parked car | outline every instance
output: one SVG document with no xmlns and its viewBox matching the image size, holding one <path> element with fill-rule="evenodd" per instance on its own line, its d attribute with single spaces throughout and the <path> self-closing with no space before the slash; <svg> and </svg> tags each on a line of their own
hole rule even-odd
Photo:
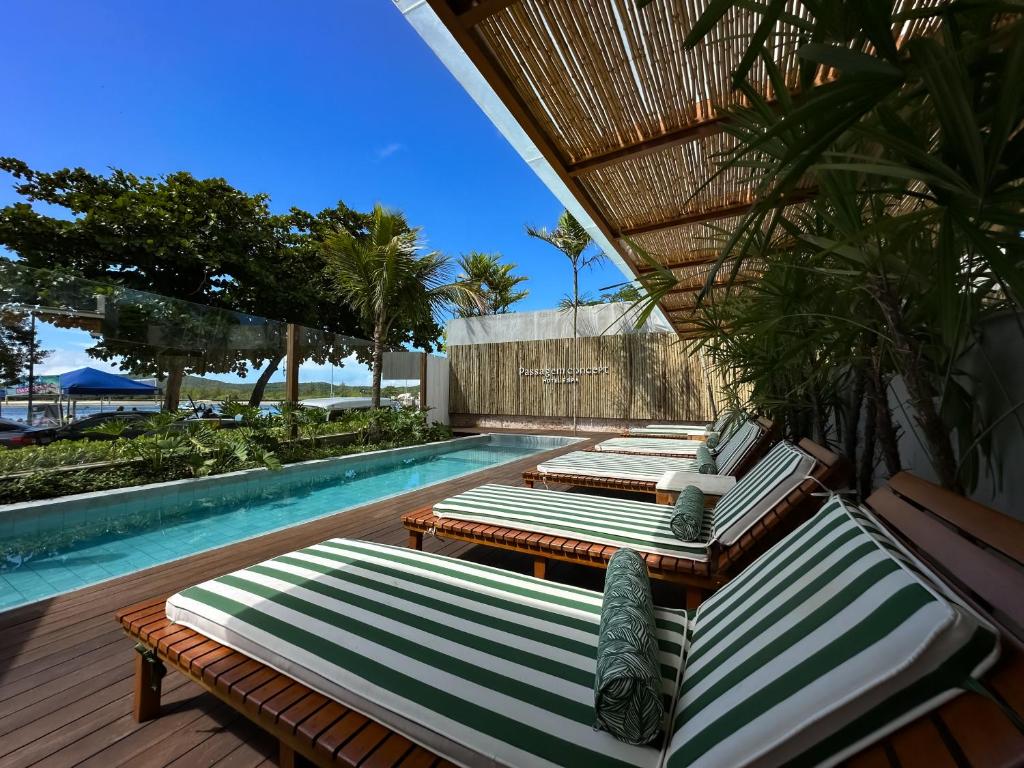
<svg viewBox="0 0 1024 768">
<path fill-rule="evenodd" d="M 0 445 L 9 448 L 14 448 L 35 445 L 44 445 L 53 441 L 55 436 L 55 429 L 45 427 L 34 427 L 22 422 L 0 418 Z"/>
<path fill-rule="evenodd" d="M 93 433 L 88 430 L 116 422 L 124 423 L 125 427 L 124 432 L 119 436 L 128 437 L 137 437 L 145 432 L 144 423 L 151 413 L 131 411 L 113 411 L 109 412 L 98 413 L 87 416 L 57 428 L 55 438 L 59 440 L 94 440 L 113 439 L 117 436 Z"/>
</svg>

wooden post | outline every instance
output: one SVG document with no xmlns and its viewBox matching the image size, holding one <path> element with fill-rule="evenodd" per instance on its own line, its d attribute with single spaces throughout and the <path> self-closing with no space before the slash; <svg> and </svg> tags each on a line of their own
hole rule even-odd
<svg viewBox="0 0 1024 768">
<path fill-rule="evenodd" d="M 155 718 L 159 715 L 163 666 L 155 657 L 151 656 L 152 652 L 145 652 L 139 651 L 135 658 L 135 672 L 133 706 L 133 716 L 136 722 L 144 722 Z"/>
<path fill-rule="evenodd" d="M 289 746 L 283 741 L 279 741 L 278 764 L 279 768 L 295 768 L 296 764 L 296 756 L 293 748 Z"/>
<path fill-rule="evenodd" d="M 694 610 L 699 607 L 699 606 L 703 600 L 703 591 L 699 588 L 691 586 L 686 588 L 686 594 L 685 601 L 687 610 Z"/>
<path fill-rule="evenodd" d="M 408 535 L 407 547 L 417 550 L 422 550 L 422 544 L 423 536 L 422 532 L 410 531 Z"/>
<path fill-rule="evenodd" d="M 671 506 L 674 505 L 678 497 L 679 493 L 678 491 L 664 490 L 656 490 L 655 504 Z"/>
<path fill-rule="evenodd" d="M 290 403 L 297 403 L 299 399 L 299 365 L 301 361 L 299 354 L 299 326 L 290 322 L 287 326 L 286 345 L 286 377 L 285 400 Z"/>
<path fill-rule="evenodd" d="M 420 362 L 419 407 L 421 411 L 426 411 L 428 407 L 427 404 L 427 382 L 428 360 L 428 353 L 423 351 Z"/>
<path fill-rule="evenodd" d="M 536 556 L 533 561 L 533 577 L 540 579 L 546 579 L 546 573 L 547 559 L 546 557 Z"/>
</svg>

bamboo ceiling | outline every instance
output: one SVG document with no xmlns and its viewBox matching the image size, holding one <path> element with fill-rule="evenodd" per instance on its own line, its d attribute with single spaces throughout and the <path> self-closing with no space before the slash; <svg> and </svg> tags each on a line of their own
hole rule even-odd
<svg viewBox="0 0 1024 768">
<path fill-rule="evenodd" d="M 753 202 L 752 183 L 739 171 L 721 174 L 702 189 L 716 170 L 715 159 L 732 146 L 717 109 L 738 102 L 729 78 L 759 18 L 737 7 L 696 49 L 686 50 L 681 41 L 710 0 L 657 0 L 638 10 L 635 0 L 425 0 L 582 207 L 637 276 L 653 269 L 630 248 L 627 236 L 681 280 L 662 302 L 662 309 L 679 332 L 688 331 L 696 298 L 716 254 L 715 232 L 732 228 Z M 786 75 L 788 87 L 795 87 L 797 36 L 783 23 L 765 43 Z M 759 63 L 751 72 L 751 82 L 764 84 L 765 97 L 774 97 Z M 738 286 L 757 278 L 758 268 L 746 264 L 736 279 Z M 940 0 L 900 0 L 899 7 L 934 5 Z M 903 39 L 921 32 L 914 21 L 898 32 Z M 791 15 L 805 15 L 803 5 L 792 0 L 786 6 Z"/>
</svg>

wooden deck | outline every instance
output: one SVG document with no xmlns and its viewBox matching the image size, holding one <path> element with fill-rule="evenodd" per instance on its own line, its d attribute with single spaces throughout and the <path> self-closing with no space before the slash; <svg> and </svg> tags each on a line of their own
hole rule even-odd
<svg viewBox="0 0 1024 768">
<path fill-rule="evenodd" d="M 407 534 L 400 522 L 400 515 L 485 482 L 521 484 L 521 473 L 539 463 L 536 456 L 401 496 L 133 574 L 0 614 L 0 767 L 85 765 L 109 768 L 129 763 L 135 766 L 273 766 L 277 747 L 265 733 L 174 672 L 164 681 L 164 716 L 140 725 L 130 717 L 134 650 L 113 616 L 115 609 L 156 596 L 170 593 L 215 576 L 332 537 L 358 538 L 404 546 Z M 515 554 L 478 549 L 461 542 L 447 542 L 427 537 L 423 549 L 530 572 L 532 560 Z M 600 589 L 601 572 L 568 564 L 552 564 L 548 577 Z M 543 456 L 585 448 L 609 435 L 595 435 L 580 443 Z M 660 603 L 677 604 L 682 595 L 670 589 L 656 595 Z"/>
</svg>

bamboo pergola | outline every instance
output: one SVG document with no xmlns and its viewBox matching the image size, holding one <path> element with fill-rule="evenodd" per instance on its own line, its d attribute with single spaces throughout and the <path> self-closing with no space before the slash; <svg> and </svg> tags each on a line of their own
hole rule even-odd
<svg viewBox="0 0 1024 768">
<path fill-rule="evenodd" d="M 639 10 L 634 0 L 422 0 L 437 18 L 413 23 L 465 86 L 468 81 L 454 57 L 446 55 L 438 20 L 554 173 L 546 180 L 556 195 L 567 190 L 579 210 L 613 250 L 618 263 L 635 278 L 654 270 L 627 242 L 629 238 L 675 276 L 679 284 L 661 301 L 661 309 L 680 334 L 690 330 L 696 299 L 717 256 L 709 224 L 724 230 L 734 226 L 755 202 L 754 183 L 739 169 L 716 176 L 716 159 L 729 150 L 733 140 L 725 131 L 724 109 L 741 99 L 730 78 L 760 17 L 736 7 L 696 49 L 684 48 L 683 39 L 710 0 L 657 0 Z M 796 88 L 798 35 L 781 23 L 764 44 L 784 71 L 787 88 Z M 927 21 L 909 21 L 897 33 L 901 40 L 924 32 Z M 768 100 L 774 97 L 760 63 L 750 73 Z M 746 264 L 733 280 L 736 287 L 757 279 L 758 269 Z M 786 204 L 798 204 L 814 191 L 810 181 Z M 900 0 L 903 7 L 934 6 L 939 0 Z M 420 0 L 396 0 L 410 18 Z M 794 16 L 807 15 L 802 4 L 790 0 L 786 9 Z"/>
</svg>

